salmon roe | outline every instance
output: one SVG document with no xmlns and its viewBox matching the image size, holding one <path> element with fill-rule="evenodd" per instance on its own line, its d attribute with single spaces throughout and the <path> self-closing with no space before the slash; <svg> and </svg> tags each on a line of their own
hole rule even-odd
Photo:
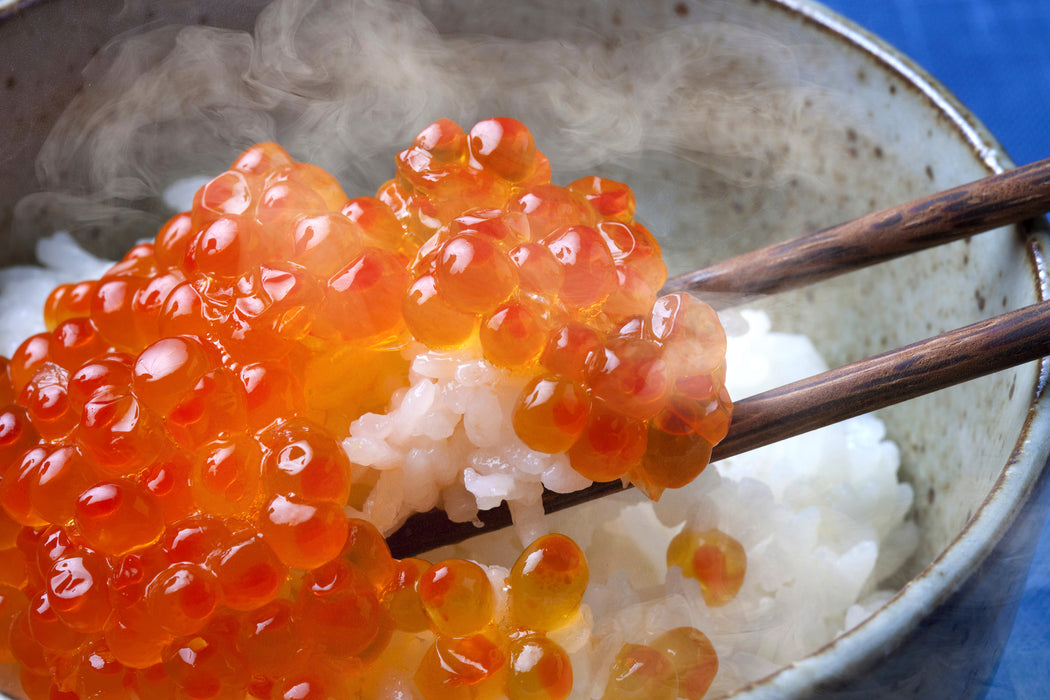
<svg viewBox="0 0 1050 700">
<path fill-rule="evenodd" d="M 708 606 L 715 607 L 727 604 L 734 598 L 742 586 L 747 566 L 746 551 L 739 541 L 721 530 L 713 529 L 699 532 L 687 527 L 673 538 L 667 548 L 667 565 L 680 567 L 684 576 L 699 581 L 704 599 Z"/>
<path fill-rule="evenodd" d="M 567 453 L 574 468 L 591 480 L 629 479 L 653 497 L 694 477 L 727 430 L 732 406 L 724 387 L 725 337 L 711 308 L 687 295 L 655 296 L 667 276 L 656 239 L 634 219 L 634 194 L 623 184 L 592 176 L 561 187 L 551 183 L 549 163 L 521 122 L 494 117 L 466 131 L 447 119 L 428 126 L 396 160 L 396 174 L 371 197 L 348 198 L 334 178 L 270 142 L 254 145 L 196 193 L 191 211 L 173 215 L 153 241 L 136 246 L 99 279 L 57 286 L 42 309 L 46 330 L 27 339 L 0 369 L 0 662 L 17 662 L 29 700 L 65 698 L 358 698 L 369 668 L 397 664 L 407 634 L 430 640 L 411 677 L 426 700 L 499 696 L 561 700 L 572 688 L 572 665 L 551 635 L 577 619 L 588 578 L 587 559 L 571 539 L 555 534 L 532 543 L 504 579 L 471 561 L 395 560 L 372 524 L 345 515 L 367 495 L 339 443 L 350 421 L 385 406 L 393 390 L 408 384 L 408 364 L 399 351 L 413 340 L 435 349 L 475 346 L 490 363 L 527 378 L 512 417 L 517 435 L 533 450 Z M 681 697 L 700 697 L 711 680 L 713 651 L 689 631 L 621 653 L 606 697 L 635 697 L 678 676 Z M 734 587 L 736 552 L 706 532 L 687 563 L 717 600 Z"/>
</svg>

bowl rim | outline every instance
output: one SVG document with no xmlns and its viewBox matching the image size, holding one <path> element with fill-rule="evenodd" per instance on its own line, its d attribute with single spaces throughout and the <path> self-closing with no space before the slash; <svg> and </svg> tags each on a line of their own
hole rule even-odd
<svg viewBox="0 0 1050 700">
<path fill-rule="evenodd" d="M 961 587 L 1012 526 L 1047 465 L 1050 448 L 1048 440 L 1034 441 L 1031 436 L 1050 432 L 1050 415 L 1044 395 L 1050 375 L 1050 357 L 1038 361 L 1037 379 L 1031 393 L 1027 416 L 1007 461 L 991 489 L 968 522 L 941 553 L 870 617 L 810 654 L 732 692 L 731 698 L 754 700 L 807 696 L 816 686 L 849 676 L 851 670 L 865 667 L 872 650 L 890 650 L 902 643 L 929 613 Z M 1001 173 L 1015 165 L 989 130 L 944 86 L 911 59 L 884 40 L 815 0 L 760 0 L 767 8 L 791 14 L 848 50 L 862 54 L 929 103 L 950 125 L 989 174 Z M 1035 227 L 1025 222 L 1014 226 L 1030 234 L 1026 244 L 1036 296 L 1040 301 L 1050 298 L 1047 270 L 1045 221 Z"/>
<path fill-rule="evenodd" d="M 1015 521 L 1021 506 L 1046 467 L 1050 441 L 1033 441 L 1031 435 L 1050 434 L 1050 413 L 1044 395 L 1050 376 L 1050 357 L 1038 361 L 1037 381 L 1033 387 L 1027 416 L 1010 456 L 988 494 L 970 520 L 943 551 L 872 616 L 814 652 L 732 692 L 731 698 L 754 700 L 805 696 L 815 685 L 841 677 L 851 669 L 862 665 L 872 649 L 888 649 L 900 643 L 931 609 L 951 596 L 966 581 L 968 573 L 981 563 Z M 1015 165 L 991 132 L 943 85 L 903 53 L 884 40 L 815 0 L 750 0 L 772 11 L 779 11 L 821 33 L 848 50 L 868 58 L 928 102 L 950 125 L 989 174 L 1000 173 Z M 1045 251 L 1050 244 L 1050 236 L 1036 231 L 1027 244 L 1036 294 L 1040 301 L 1050 299 L 1050 278 Z M 0 0 L 0 24 L 18 13 L 49 0 Z"/>
</svg>

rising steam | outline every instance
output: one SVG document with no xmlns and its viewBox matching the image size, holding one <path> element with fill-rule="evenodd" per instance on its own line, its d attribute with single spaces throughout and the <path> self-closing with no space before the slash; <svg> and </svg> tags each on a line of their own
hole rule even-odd
<svg viewBox="0 0 1050 700">
<path fill-rule="evenodd" d="M 688 24 L 657 33 L 624 28 L 612 38 L 580 29 L 561 29 L 566 39 L 527 40 L 441 34 L 418 6 L 380 0 L 317 0 L 309 2 L 277 1 L 262 13 L 253 34 L 206 27 L 163 28 L 108 46 L 86 70 L 87 87 L 60 118 L 38 158 L 38 176 L 51 195 L 30 197 L 19 206 L 21 213 L 55 210 L 60 223 L 130 219 L 137 224 L 175 177 L 222 171 L 243 148 L 262 140 L 278 140 L 297 158 L 315 163 L 337 175 L 350 195 L 371 194 L 392 172 L 392 158 L 425 124 L 448 116 L 466 128 L 479 119 L 495 115 L 515 116 L 530 126 L 558 176 L 624 161 L 641 152 L 673 152 L 716 171 L 727 181 L 747 184 L 786 177 L 793 155 L 813 150 L 800 107 L 820 94 L 801 85 L 792 49 L 748 29 L 723 23 Z M 773 152 L 755 134 L 770 130 L 798 140 Z"/>
</svg>

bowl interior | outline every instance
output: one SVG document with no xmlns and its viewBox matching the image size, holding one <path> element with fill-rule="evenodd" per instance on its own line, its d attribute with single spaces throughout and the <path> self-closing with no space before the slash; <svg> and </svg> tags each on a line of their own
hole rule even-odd
<svg viewBox="0 0 1050 700">
<path fill-rule="evenodd" d="M 119 103 L 142 120 L 85 145 L 74 136 L 94 126 L 126 86 L 101 78 L 76 97 L 78 109 L 65 113 L 36 170 L 44 183 L 67 194 L 55 201 L 32 198 L 6 223 L 24 241 L 89 212 L 94 225 L 76 228 L 81 239 L 103 251 L 126 245 L 165 216 L 159 195 L 175 176 L 221 170 L 244 145 L 260 135 L 287 141 L 293 154 L 340 173 L 348 193 L 370 194 L 390 171 L 393 154 L 416 130 L 444 115 L 466 125 L 496 113 L 512 114 L 530 126 L 561 183 L 583 173 L 598 173 L 631 184 L 638 198 L 638 216 L 662 241 L 672 274 L 983 176 L 1010 163 L 1002 155 L 981 156 L 980 145 L 995 143 L 978 130 L 953 122 L 939 103 L 910 82 L 909 76 L 796 10 L 776 2 L 562 2 L 542 0 L 506 4 L 422 0 L 422 16 L 409 12 L 398 20 L 429 18 L 440 31 L 469 36 L 454 47 L 428 46 L 437 68 L 472 77 L 436 98 L 422 88 L 436 78 L 429 65 L 413 65 L 390 80 L 342 83 L 313 69 L 327 60 L 299 44 L 303 65 L 297 88 L 304 95 L 370 89 L 370 100 L 342 102 L 326 113 L 304 113 L 298 101 L 247 95 L 237 119 L 215 118 L 222 107 L 204 92 L 163 112 L 152 111 L 147 100 Z M 809 334 L 833 364 L 845 363 L 1039 300 L 1038 270 L 1018 228 L 1009 227 L 762 302 L 780 329 Z M 914 489 L 922 544 L 906 575 L 916 575 L 953 542 L 984 502 L 1014 453 L 1038 382 L 1038 368 L 1031 364 L 883 411 L 890 437 L 901 446 L 903 477 Z M 217 30 L 196 29 L 190 34 L 152 33 L 135 55 L 135 71 L 149 76 L 169 48 L 194 51 L 191 41 L 208 42 Z M 71 18 L 46 39 L 54 48 L 71 42 L 70 55 L 82 56 L 88 41 Z M 290 135 L 308 121 L 351 125 L 331 141 L 302 140 Z M 19 66 L 19 109 L 47 95 L 28 64 Z M 24 42 L 31 18 L 0 21 L 0 47 Z M 30 12 L 42 17 L 58 10 L 100 22 L 103 11 L 53 1 Z M 132 58 L 108 47 L 88 70 L 88 77 L 115 75 L 105 70 Z M 232 73 L 250 58 L 238 33 L 226 44 Z M 249 3 L 216 21 L 241 27 L 260 3 Z M 547 56 L 547 63 L 525 70 L 518 60 L 522 52 Z M 184 15 L 164 18 L 194 24 L 202 18 L 189 2 Z M 120 152 L 112 169 L 91 168 L 100 156 Z M 31 169 L 34 154 L 19 150 L 17 171 Z M 625 77 L 588 74 L 602 66 Z M 292 5 L 268 10 L 271 19 Z M 21 256 L 16 245 L 4 261 Z"/>
</svg>

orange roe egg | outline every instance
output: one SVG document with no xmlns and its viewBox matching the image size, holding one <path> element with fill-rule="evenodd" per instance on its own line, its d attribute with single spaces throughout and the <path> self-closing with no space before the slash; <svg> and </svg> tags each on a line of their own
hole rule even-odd
<svg viewBox="0 0 1050 700">
<path fill-rule="evenodd" d="M 49 360 L 50 333 L 38 333 L 24 340 L 13 354 L 8 364 L 8 373 L 14 392 L 19 393 L 32 378 L 37 371 Z"/>
<path fill-rule="evenodd" d="M 671 662 L 678 677 L 678 696 L 687 700 L 701 700 L 706 694 L 718 671 L 718 659 L 716 651 L 708 637 L 694 627 L 678 627 L 665 632 L 651 642 L 650 646 L 663 653 Z"/>
<path fill-rule="evenodd" d="M 30 601 L 28 608 L 28 626 L 34 640 L 50 652 L 68 653 L 74 651 L 86 641 L 87 637 L 84 633 L 76 631 L 64 623 L 54 612 L 47 594 L 42 591 L 34 600 Z"/>
<path fill-rule="evenodd" d="M 671 433 L 651 424 L 648 431 L 646 451 L 642 458 L 641 464 L 630 472 L 631 481 L 654 499 L 658 498 L 660 493 L 667 488 L 680 488 L 695 479 L 706 467 L 710 460 L 712 445 L 693 433 Z"/>
<path fill-rule="evenodd" d="M 73 445 L 61 445 L 49 453 L 40 466 L 30 484 L 30 499 L 36 513 L 52 524 L 63 525 L 73 520 L 75 510 L 74 505 L 79 495 L 92 485 L 94 475 L 90 465 Z"/>
<path fill-rule="evenodd" d="M 686 369 L 691 374 L 716 370 L 724 361 L 726 346 L 726 336 L 715 311 L 708 305 L 689 295 L 679 293 L 661 297 L 654 306 L 646 322 L 646 335 L 667 346 L 672 357 L 669 361 Z"/>
<path fill-rule="evenodd" d="M 79 424 L 74 432 L 76 443 L 84 455 L 93 461 L 97 468 L 107 474 L 122 475 L 133 472 L 142 465 L 150 463 L 159 453 L 163 445 L 157 438 L 161 435 L 158 418 L 145 408 L 133 394 L 104 393 L 92 397 L 84 406 Z"/>
<path fill-rule="evenodd" d="M 476 318 L 474 314 L 457 309 L 438 294 L 436 279 L 433 275 L 423 275 L 413 282 L 404 297 L 402 307 L 406 323 L 413 336 L 418 340 L 434 348 L 456 347 L 464 343 L 473 332 L 476 324 Z"/>
<path fill-rule="evenodd" d="M 254 362 L 242 366 L 239 371 L 239 377 L 244 388 L 249 425 L 250 429 L 261 430 L 288 413 L 301 414 L 306 408 L 302 384 L 298 377 L 282 364 L 273 363 Z"/>
<path fill-rule="evenodd" d="M 246 423 L 246 399 L 243 386 L 236 375 L 230 369 L 219 367 L 203 374 L 183 397 L 166 418 L 165 427 L 170 438 L 180 446 L 191 447 L 216 439 L 232 426 L 239 427 Z"/>
<path fill-rule="evenodd" d="M 222 598 L 220 588 L 214 573 L 200 565 L 188 563 L 175 563 L 156 576 L 150 583 L 146 593 L 151 619 L 169 633 L 179 636 L 194 634 L 205 626 Z"/>
<path fill-rule="evenodd" d="M 8 586 L 19 589 L 24 588 L 28 582 L 29 570 L 25 555 L 16 547 L 0 549 L 0 586 Z"/>
<path fill-rule="evenodd" d="M 376 637 L 383 622 L 382 610 L 375 592 L 365 576 L 347 562 L 337 559 L 310 571 L 304 576 L 296 604 L 302 630 L 313 638 L 332 656 L 345 658 L 357 655 L 364 651 Z"/>
<path fill-rule="evenodd" d="M 103 639 L 114 660 L 128 669 L 145 669 L 161 663 L 165 649 L 173 640 L 173 636 L 160 626 L 150 612 L 148 607 L 140 600 L 134 604 L 115 608 L 103 631 Z"/>
<path fill-rule="evenodd" d="M 26 408 L 29 418 L 43 439 L 56 440 L 66 437 L 76 426 L 79 417 L 68 397 L 68 372 L 53 363 L 45 363 L 35 374 L 22 390 L 17 401 Z"/>
<path fill-rule="evenodd" d="M 527 446 L 540 452 L 557 453 L 569 449 L 585 428 L 590 409 L 590 399 L 581 387 L 566 379 L 550 375 L 541 375 L 530 382 L 523 391 L 514 409 L 513 422 L 516 433 Z"/>
<path fill-rule="evenodd" d="M 169 677 L 185 696 L 197 698 L 221 699 L 243 697 L 244 677 L 236 658 L 225 652 L 218 644 L 204 636 L 177 639 L 166 648 L 163 663 Z"/>
<path fill-rule="evenodd" d="M 281 422 L 268 430 L 260 437 L 266 448 L 266 453 L 263 459 L 263 478 L 268 492 L 291 494 L 315 501 L 327 501 L 337 505 L 345 504 L 350 492 L 350 462 L 345 452 L 332 435 L 322 427 L 305 420 Z"/>
<path fill-rule="evenodd" d="M 252 204 L 252 186 L 244 172 L 229 170 L 217 176 L 201 187 L 195 195 L 194 212 L 197 216 L 196 226 L 204 227 L 224 215 L 239 215 L 248 211 Z"/>
<path fill-rule="evenodd" d="M 596 176 L 591 176 L 578 179 L 567 186 L 568 190 L 580 196 L 587 201 L 600 217 L 619 221 L 631 221 L 634 215 L 635 201 L 633 193 L 628 185 Z"/>
<path fill-rule="evenodd" d="M 590 226 L 594 220 L 594 213 L 585 200 L 567 189 L 548 183 L 536 185 L 520 195 L 510 206 L 512 211 L 524 213 L 528 218 L 532 240 L 537 241 L 542 240 L 547 235 L 571 222 Z"/>
<path fill-rule="evenodd" d="M 97 283 L 94 279 L 80 282 L 59 285 L 51 292 L 46 300 L 43 312 L 45 326 L 49 331 L 53 330 L 64 321 L 89 315 L 91 302 L 95 294 Z"/>
<path fill-rule="evenodd" d="M 426 700 L 471 700 L 477 697 L 493 697 L 501 687 L 507 659 L 502 651 L 487 637 L 477 634 L 458 638 L 439 635 L 433 644 L 424 655 L 414 676 L 416 686 Z"/>
<path fill-rule="evenodd" d="M 448 559 L 433 565 L 421 575 L 417 587 L 421 600 L 434 628 L 438 633 L 452 637 L 463 637 L 477 632 L 492 622 L 494 610 L 494 595 L 491 583 L 484 569 L 476 563 L 460 559 Z"/>
<path fill-rule="evenodd" d="M 563 270 L 564 278 L 557 293 L 563 302 L 573 307 L 586 310 L 600 304 L 614 290 L 616 281 L 614 262 L 611 253 L 596 230 L 588 226 L 577 225 L 556 229 L 541 241 L 550 251 Z"/>
<path fill-rule="evenodd" d="M 9 586 L 0 586 L 0 663 L 15 663 L 15 656 L 12 649 L 12 630 L 19 613 L 27 609 L 28 601 L 24 593 L 16 588 Z"/>
<path fill-rule="evenodd" d="M 313 273 L 323 277 L 329 277 L 350 262 L 360 252 L 362 236 L 358 227 L 343 215 L 332 212 L 323 213 L 299 218 L 295 223 L 289 260 L 303 266 Z"/>
<path fill-rule="evenodd" d="M 472 233 L 489 240 L 504 250 L 529 240 L 529 226 L 527 217 L 523 214 L 496 208 L 479 208 L 469 210 L 453 219 L 447 224 L 448 236 L 452 237 L 465 233 Z"/>
<path fill-rule="evenodd" d="M 184 562 L 192 563 L 205 561 L 210 555 L 223 547 L 231 536 L 230 530 L 222 519 L 210 515 L 196 514 L 170 524 L 159 542 L 162 551 L 171 563 Z"/>
<path fill-rule="evenodd" d="M 421 559 L 407 558 L 397 562 L 393 578 L 384 592 L 382 602 L 397 629 L 409 633 L 419 633 L 429 628 L 429 619 L 417 589 L 417 583 L 424 572 L 430 567 L 430 563 Z"/>
<path fill-rule="evenodd" d="M 6 357 L 0 356 L 0 406 L 5 406 L 11 403 L 15 398 L 16 394 L 9 375 L 9 366 L 10 362 Z"/>
<path fill-rule="evenodd" d="M 321 196 L 329 210 L 337 210 L 345 202 L 347 198 L 337 180 L 330 174 L 323 169 L 310 163 L 302 162 L 293 162 L 273 169 L 266 177 L 266 185 L 269 186 L 276 182 L 291 181 L 304 185 Z"/>
<path fill-rule="evenodd" d="M 211 330 L 213 319 L 205 296 L 196 283 L 187 280 L 176 285 L 169 293 L 158 315 L 157 326 L 159 333 L 162 337 L 168 337 L 198 333 L 206 333 Z"/>
<path fill-rule="evenodd" d="M 191 477 L 192 465 L 189 459 L 179 451 L 174 449 L 161 455 L 157 460 L 136 475 L 136 480 L 155 499 L 163 514 L 165 522 L 172 523 L 190 515 L 198 509 L 193 497 L 190 481 Z"/>
<path fill-rule="evenodd" d="M 124 685 L 126 669 L 115 657 L 103 640 L 92 644 L 88 644 L 75 655 L 72 663 L 76 673 L 74 691 L 77 698 L 112 698 L 116 700 L 133 700 Z"/>
<path fill-rule="evenodd" d="M 134 316 L 132 306 L 135 296 L 147 281 L 143 278 L 130 276 L 118 277 L 107 276 L 100 281 L 91 304 L 90 317 L 102 340 L 118 350 L 132 352 L 139 350 L 144 344 L 144 340 Z"/>
<path fill-rule="evenodd" d="M 585 555 L 573 540 L 561 534 L 552 534 L 541 537 L 528 546 L 519 557 L 511 570 L 509 578 L 511 608 L 515 619 L 521 625 L 530 629 L 545 631 L 556 629 L 568 623 L 578 610 L 589 580 L 589 570 Z"/>
<path fill-rule="evenodd" d="M 12 615 L 9 639 L 11 656 L 21 667 L 21 671 L 23 688 L 27 690 L 26 685 L 27 676 L 42 676 L 48 680 L 44 686 L 45 694 L 50 684 L 50 676 L 48 661 L 45 657 L 43 648 L 33 638 L 28 619 L 28 608 L 24 605 L 20 605 L 19 610 Z M 32 684 L 30 688 L 35 686 L 37 682 L 30 680 Z"/>
<path fill-rule="evenodd" d="M 191 478 L 191 490 L 194 500 L 201 511 L 220 516 L 230 516 L 246 514 L 260 497 L 262 452 L 258 443 L 252 436 L 239 432 L 226 434 L 201 446 L 192 467 Z"/>
<path fill-rule="evenodd" d="M 378 595 L 382 593 L 393 580 L 396 574 L 397 562 L 392 556 L 384 538 L 376 526 L 367 520 L 360 518 L 348 518 L 346 540 L 341 558 L 360 572 L 372 583 Z"/>
<path fill-rule="evenodd" d="M 275 675 L 290 667 L 302 644 L 294 617 L 294 610 L 292 602 L 283 598 L 278 598 L 246 614 L 244 622 L 240 627 L 237 647 L 251 666 L 265 670 L 268 675 Z"/>
<path fill-rule="evenodd" d="M 24 452 L 17 463 L 13 463 L 0 478 L 0 505 L 9 517 L 24 526 L 35 528 L 47 525 L 47 521 L 33 507 L 31 496 L 32 483 L 39 481 L 39 471 L 51 450 L 43 446 L 37 446 Z"/>
<path fill-rule="evenodd" d="M 610 408 L 627 416 L 642 419 L 650 419 L 656 416 L 663 406 L 670 387 L 661 350 L 657 345 L 644 340 L 629 338 L 615 338 L 608 341 L 588 357 L 587 381 L 595 395 L 605 401 Z"/>
<path fill-rule="evenodd" d="M 287 568 L 264 539 L 253 530 L 247 529 L 232 535 L 211 553 L 206 563 L 219 580 L 226 606 L 239 611 L 253 610 L 273 600 L 279 593 L 286 580 Z"/>
<path fill-rule="evenodd" d="M 280 231 L 287 233 L 298 216 L 302 214 L 319 213 L 329 210 L 327 204 L 323 196 L 306 185 L 294 180 L 279 180 L 266 186 L 261 194 L 257 205 L 256 214 L 258 222 L 269 231 Z"/>
<path fill-rule="evenodd" d="M 111 612 L 107 587 L 108 567 L 103 557 L 96 553 L 84 550 L 77 550 L 70 555 L 56 561 L 45 575 L 46 592 L 50 607 L 62 622 L 75 631 L 86 633 L 101 632 Z"/>
<path fill-rule="evenodd" d="M 68 371 L 72 371 L 108 349 L 108 344 L 102 339 L 89 319 L 84 317 L 78 317 L 65 320 L 57 324 L 53 331 L 49 351 L 50 357 L 54 362 Z"/>
<path fill-rule="evenodd" d="M 545 636 L 538 634 L 530 634 L 513 638 L 508 651 L 508 674 L 506 689 L 509 700 L 562 700 L 569 695 L 573 687 L 573 675 L 571 663 L 568 655 L 562 647 Z"/>
<path fill-rule="evenodd" d="M 99 483 L 86 490 L 77 497 L 74 513 L 78 530 L 89 546 L 105 554 L 119 556 L 154 542 L 160 537 L 164 528 L 163 515 L 158 505 L 149 494 L 137 484 L 126 479 Z"/>
<path fill-rule="evenodd" d="M 491 241 L 476 234 L 464 233 L 453 237 L 446 241 L 439 250 L 434 275 L 438 290 L 453 307 L 468 313 L 481 313 L 490 311 L 510 296 L 516 283 L 514 270 L 507 256 Z"/>
<path fill-rule="evenodd" d="M 167 270 L 174 270 L 181 269 L 185 261 L 187 247 L 196 234 L 191 214 L 187 212 L 181 212 L 170 218 L 160 229 L 155 239 L 154 248 L 154 255 L 157 265 L 161 268 Z"/>
<path fill-rule="evenodd" d="M 177 688 L 168 675 L 167 670 L 159 663 L 145 668 L 129 670 L 126 679 L 127 687 L 138 694 L 142 698 L 149 698 L 157 700 L 177 700 Z"/>
<path fill-rule="evenodd" d="M 277 494 L 271 498 L 261 510 L 257 527 L 284 564 L 292 568 L 311 569 L 330 561 L 340 553 L 346 539 L 347 523 L 341 506 L 328 501 L 313 501 L 292 495 Z"/>
<path fill-rule="evenodd" d="M 479 122 L 472 128 L 468 137 L 471 157 L 483 168 L 490 170 L 505 179 L 514 181 L 523 180 L 529 175 L 536 165 L 537 149 L 531 133 L 520 121 L 506 118 L 493 118 Z"/>
<path fill-rule="evenodd" d="M 570 321 L 551 331 L 541 359 L 542 364 L 552 373 L 559 374 L 579 383 L 585 383 L 587 374 L 587 362 L 592 353 L 599 351 L 602 345 L 602 339 L 598 332 L 586 324 L 575 321 Z"/>
<path fill-rule="evenodd" d="M 606 245 L 609 249 L 616 264 L 634 270 L 651 290 L 656 291 L 665 283 L 667 276 L 666 266 L 662 258 L 659 243 L 648 229 L 636 222 L 609 221 L 605 220 L 598 223 L 596 227 Z"/>
<path fill-rule="evenodd" d="M 176 336 L 163 338 L 143 349 L 136 358 L 133 370 L 132 383 L 136 396 L 155 413 L 162 416 L 168 416 L 184 395 L 192 389 L 199 379 L 218 362 L 217 353 L 196 337 L 190 336 Z"/>
<path fill-rule="evenodd" d="M 391 341 L 397 337 L 402 328 L 401 297 L 409 279 L 402 262 L 396 255 L 376 248 L 365 248 L 354 260 L 331 278 L 326 302 L 327 312 L 341 335 L 350 341 L 375 345 Z"/>
<path fill-rule="evenodd" d="M 519 283 L 522 290 L 536 294 L 555 296 L 564 284 L 565 271 L 549 247 L 536 242 L 524 242 L 510 249 L 508 256 L 517 269 Z"/>
<path fill-rule="evenodd" d="M 611 481 L 622 477 L 640 464 L 647 447 L 648 431 L 644 422 L 610 409 L 603 401 L 594 401 L 584 430 L 578 440 L 570 447 L 568 452 L 573 468 L 584 477 L 599 482 Z"/>
<path fill-rule="evenodd" d="M 270 696 L 281 700 L 351 700 L 360 696 L 355 687 L 356 678 L 339 670 L 317 665 L 302 664 L 302 669 L 292 673 L 273 686 Z"/>
<path fill-rule="evenodd" d="M 539 307 L 533 303 L 522 299 L 511 299 L 498 306 L 480 325 L 479 337 L 485 359 L 496 366 L 510 368 L 519 367 L 531 364 L 537 360 L 546 346 L 548 333 L 547 324 Z"/>
<path fill-rule="evenodd" d="M 699 581 L 705 602 L 712 607 L 725 605 L 734 598 L 742 586 L 747 567 L 747 557 L 743 546 L 735 539 L 722 531 L 715 529 L 699 532 L 686 528 L 672 539 L 667 550 L 667 566 L 679 566 L 685 576 Z"/>
<path fill-rule="evenodd" d="M 290 155 L 278 144 L 271 142 L 263 142 L 252 146 L 246 150 L 232 163 L 230 170 L 238 171 L 250 175 L 263 175 L 294 162 Z"/>
<path fill-rule="evenodd" d="M 677 675 L 673 665 L 666 655 L 646 645 L 634 644 L 625 644 L 618 653 L 610 673 L 609 679 L 602 700 L 673 700 L 678 697 Z"/>
<path fill-rule="evenodd" d="M 404 240 L 405 233 L 390 207 L 375 197 L 356 197 L 346 202 L 340 209 L 340 213 L 357 226 L 370 245 L 408 255 L 414 254 L 414 247 Z"/>
<path fill-rule="evenodd" d="M 250 217 L 227 214 L 214 220 L 195 237 L 191 244 L 193 248 L 192 254 L 197 272 L 217 277 L 235 277 L 245 265 L 243 261 L 257 258 L 262 244 L 260 240 L 261 232 L 257 223 Z"/>
</svg>

